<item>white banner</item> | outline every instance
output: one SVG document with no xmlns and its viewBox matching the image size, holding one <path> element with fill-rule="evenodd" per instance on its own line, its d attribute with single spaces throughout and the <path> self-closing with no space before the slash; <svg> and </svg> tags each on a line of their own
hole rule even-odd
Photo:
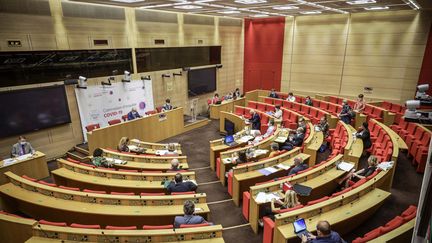
<svg viewBox="0 0 432 243">
<path fill-rule="evenodd" d="M 95 85 L 86 87 L 88 89 L 82 89 L 76 88 L 75 90 L 84 137 L 87 142 L 85 127 L 91 124 L 98 124 L 102 127 L 108 126 L 108 121 L 116 119 L 122 119 L 122 115 L 127 115 L 134 106 L 140 115 L 144 115 L 146 111 L 154 110 L 154 106 L 151 80 L 133 80 L 129 83 L 123 82 L 114 83 L 110 86 Z"/>
</svg>

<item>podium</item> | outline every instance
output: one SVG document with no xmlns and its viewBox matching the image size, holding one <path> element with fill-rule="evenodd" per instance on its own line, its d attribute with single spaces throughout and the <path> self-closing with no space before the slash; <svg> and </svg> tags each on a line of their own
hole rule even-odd
<svg viewBox="0 0 432 243">
<path fill-rule="evenodd" d="M 196 120 L 198 114 L 197 113 L 198 101 L 199 99 L 197 98 L 195 98 L 190 101 L 190 107 L 191 117 L 190 122 L 196 122 L 197 118 Z"/>
</svg>

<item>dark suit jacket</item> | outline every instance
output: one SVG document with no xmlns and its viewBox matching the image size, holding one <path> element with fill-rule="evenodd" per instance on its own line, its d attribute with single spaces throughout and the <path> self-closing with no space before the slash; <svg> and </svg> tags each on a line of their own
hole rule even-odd
<svg viewBox="0 0 432 243">
<path fill-rule="evenodd" d="M 370 133 L 368 129 L 365 129 L 361 131 L 357 133 L 356 132 L 356 137 L 362 139 L 363 141 L 363 145 L 364 149 L 367 149 L 371 147 L 372 145 L 372 143 L 370 137 Z"/>
<path fill-rule="evenodd" d="M 270 92 L 269 97 L 274 98 L 279 98 L 277 94 L 278 93 L 271 93 Z"/>
<path fill-rule="evenodd" d="M 138 118 L 140 118 L 141 117 L 138 112 L 132 112 L 132 111 L 128 113 L 128 120 L 132 120 Z"/>
<path fill-rule="evenodd" d="M 167 190 L 170 192 L 183 192 L 194 191 L 198 188 L 197 187 L 193 182 L 189 181 L 184 182 L 176 183 L 173 181 L 168 185 Z"/>
<path fill-rule="evenodd" d="M 11 153 L 12 157 L 16 157 L 25 154 L 34 153 L 35 151 L 31 145 L 31 144 L 27 142 L 23 145 L 22 145 L 19 143 L 14 144 L 12 147 Z M 22 147 L 24 147 L 24 151 L 22 151 Z"/>
<path fill-rule="evenodd" d="M 303 133 L 299 134 L 295 134 L 292 139 L 291 142 L 292 145 L 295 146 L 301 146 L 303 142 L 305 135 L 306 134 Z"/>
<path fill-rule="evenodd" d="M 259 115 L 257 114 L 259 113 L 255 113 L 249 121 L 251 122 L 252 126 L 252 130 L 261 130 L 261 119 Z"/>
</svg>

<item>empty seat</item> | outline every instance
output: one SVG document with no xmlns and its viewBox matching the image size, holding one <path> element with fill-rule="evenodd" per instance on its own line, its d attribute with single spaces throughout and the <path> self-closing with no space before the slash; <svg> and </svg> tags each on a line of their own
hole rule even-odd
<svg viewBox="0 0 432 243">
<path fill-rule="evenodd" d="M 180 228 L 186 228 L 201 227 L 210 226 L 210 224 L 208 223 L 203 223 L 201 224 L 182 224 L 181 223 Z"/>
<path fill-rule="evenodd" d="M 121 123 L 121 120 L 119 119 L 116 119 L 108 121 L 109 126 L 110 125 L 113 125 Z"/>
<path fill-rule="evenodd" d="M 80 191 L 80 189 L 79 188 L 71 187 L 63 186 L 59 186 L 59 188 L 69 190 L 76 191 Z"/>
<path fill-rule="evenodd" d="M 26 175 L 22 175 L 22 178 L 35 182 L 37 182 L 37 179 L 35 179 Z"/>
<path fill-rule="evenodd" d="M 67 224 L 64 222 L 55 222 L 44 220 L 39 220 L 39 222 L 38 220 L 39 224 L 46 225 L 58 226 L 63 227 L 67 227 Z"/>
<path fill-rule="evenodd" d="M 88 225 L 82 224 L 72 223 L 70 226 L 70 227 L 75 228 L 91 229 L 101 229 L 100 225 Z"/>
<path fill-rule="evenodd" d="M 309 206 L 310 205 L 313 205 L 324 201 L 329 199 L 329 197 L 327 196 L 324 197 L 316 200 L 310 201 L 306 204 Z"/>
<path fill-rule="evenodd" d="M 112 192 L 109 194 L 116 195 L 126 195 L 131 196 L 136 195 L 132 192 Z"/>
<path fill-rule="evenodd" d="M 162 192 L 160 193 L 147 193 L 143 192 L 139 194 L 142 196 L 165 196 L 166 194 Z"/>
<path fill-rule="evenodd" d="M 186 192 L 172 192 L 171 195 L 184 195 L 191 194 L 195 194 L 195 192 L 193 191 L 190 191 Z"/>
<path fill-rule="evenodd" d="M 106 191 L 100 191 L 96 190 L 84 189 L 83 192 L 92 193 L 102 194 L 106 194 Z"/>
<path fill-rule="evenodd" d="M 142 229 L 147 230 L 163 229 L 173 229 L 173 225 L 159 225 L 155 226 L 151 225 L 143 225 Z"/>
<path fill-rule="evenodd" d="M 135 226 L 114 226 L 108 225 L 104 228 L 110 230 L 135 230 L 138 228 Z"/>
<path fill-rule="evenodd" d="M 38 183 L 49 186 L 53 187 L 57 187 L 57 185 L 53 183 L 49 183 L 41 180 L 39 181 L 38 182 Z"/>
</svg>

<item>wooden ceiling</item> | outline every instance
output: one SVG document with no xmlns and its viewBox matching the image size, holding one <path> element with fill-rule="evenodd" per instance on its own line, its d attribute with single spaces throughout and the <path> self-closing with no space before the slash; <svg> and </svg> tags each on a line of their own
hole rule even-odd
<svg viewBox="0 0 432 243">
<path fill-rule="evenodd" d="M 421 4 L 428 5 L 424 7 L 429 10 L 430 4 L 423 0 L 325 0 L 69 0 L 69 2 L 83 2 L 146 9 L 188 13 L 239 18 L 254 18 L 284 16 L 314 15 L 319 14 L 343 14 L 365 12 L 403 10 L 407 10 L 411 9 L 415 10 L 424 9 Z"/>
</svg>

